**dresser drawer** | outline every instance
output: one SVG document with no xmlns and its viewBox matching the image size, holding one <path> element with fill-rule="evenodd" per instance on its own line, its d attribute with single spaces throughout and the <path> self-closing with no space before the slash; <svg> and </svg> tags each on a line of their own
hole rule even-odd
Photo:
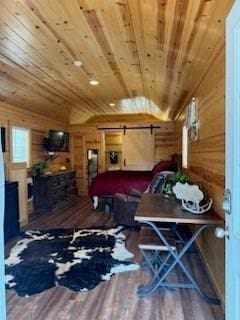
<svg viewBox="0 0 240 320">
<path fill-rule="evenodd" d="M 66 201 L 66 197 L 65 193 L 59 193 L 61 194 L 52 195 L 50 199 L 50 203 L 51 202 L 53 207 L 57 206 L 58 204 L 63 202 Z"/>
<path fill-rule="evenodd" d="M 56 176 L 52 177 L 50 181 L 52 189 L 53 188 L 57 188 L 55 187 L 64 186 L 65 184 L 65 177 L 61 175 L 60 176 Z"/>
</svg>

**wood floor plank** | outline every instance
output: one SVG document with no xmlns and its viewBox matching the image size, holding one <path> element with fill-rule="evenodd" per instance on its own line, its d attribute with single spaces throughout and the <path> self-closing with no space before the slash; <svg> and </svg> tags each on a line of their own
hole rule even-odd
<svg viewBox="0 0 240 320">
<path fill-rule="evenodd" d="M 138 285 L 149 281 L 149 274 L 143 270 L 139 270 L 115 275 L 111 280 L 100 283 L 96 288 L 88 292 L 77 293 L 62 287 L 54 288 L 27 298 L 20 297 L 12 290 L 7 290 L 7 319 L 10 320 L 224 320 L 224 315 L 221 306 L 210 305 L 204 302 L 195 290 L 175 290 L 173 291 L 161 289 L 150 298 L 142 299 L 138 299 L 136 293 Z M 97 226 L 101 225 L 112 226 L 113 224 L 111 214 L 105 214 L 100 211 L 92 211 L 90 202 L 88 197 L 80 197 L 75 205 L 68 209 L 45 214 L 38 215 L 31 217 L 30 222 L 27 229 L 69 228 L 75 227 L 80 228 Z M 198 253 L 194 253 L 185 258 L 186 264 L 193 270 L 194 276 L 207 293 L 213 293 L 213 289 L 209 284 L 208 278 L 201 261 Z M 138 249 L 138 245 L 139 232 L 133 229 L 125 230 L 126 236 L 126 241 L 128 249 L 135 254 L 135 260 L 141 263 L 141 255 Z M 7 245 L 6 251 L 7 253 L 15 241 L 13 241 Z M 178 279 L 182 279 L 182 275 L 177 273 Z"/>
</svg>

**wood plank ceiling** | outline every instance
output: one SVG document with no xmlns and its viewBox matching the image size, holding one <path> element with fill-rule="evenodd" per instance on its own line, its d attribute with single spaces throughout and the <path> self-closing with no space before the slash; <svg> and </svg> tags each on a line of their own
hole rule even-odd
<svg viewBox="0 0 240 320">
<path fill-rule="evenodd" d="M 227 13 L 233 2 L 232 0 L 62 0 L 0 0 L 0 101 L 66 122 L 74 123 L 83 122 L 93 116 L 108 114 L 118 115 L 124 113 L 149 113 L 163 120 L 171 119 L 180 105 L 196 83 L 202 73 L 207 67 L 210 57 L 218 51 L 223 44 L 224 22 Z M 101 83 L 94 87 L 89 85 L 89 79 L 96 79 Z M 72 63 L 78 59 L 84 64 L 79 68 Z M 127 102 L 126 106 L 119 102 L 123 99 Z M 113 101 L 116 106 L 108 106 Z"/>
</svg>

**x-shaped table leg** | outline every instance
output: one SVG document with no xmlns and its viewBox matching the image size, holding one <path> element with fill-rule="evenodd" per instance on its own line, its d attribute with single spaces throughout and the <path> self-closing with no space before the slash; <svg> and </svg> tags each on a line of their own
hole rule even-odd
<svg viewBox="0 0 240 320">
<path fill-rule="evenodd" d="M 202 225 L 197 229 L 196 229 L 191 238 L 187 241 L 183 247 L 179 252 L 175 252 L 171 247 L 167 241 L 164 236 L 154 223 L 149 221 L 140 221 L 150 226 L 156 233 L 160 239 L 163 244 L 168 248 L 169 255 L 167 255 L 167 259 L 165 259 L 157 271 L 154 268 L 154 275 L 150 283 L 146 285 L 139 287 L 137 293 L 140 298 L 146 297 L 154 293 L 157 289 L 161 287 L 166 288 L 191 288 L 196 289 L 201 296 L 209 303 L 216 304 L 220 304 L 220 300 L 216 298 L 212 298 L 207 296 L 201 289 L 181 260 L 184 255 L 203 230 L 213 225 L 209 224 Z M 184 274 L 185 274 L 189 281 L 188 283 L 173 282 L 165 281 L 168 276 L 174 269 L 177 265 L 181 268 Z M 172 256 L 173 260 L 172 263 L 169 264 L 167 268 L 166 267 L 168 261 Z"/>
</svg>

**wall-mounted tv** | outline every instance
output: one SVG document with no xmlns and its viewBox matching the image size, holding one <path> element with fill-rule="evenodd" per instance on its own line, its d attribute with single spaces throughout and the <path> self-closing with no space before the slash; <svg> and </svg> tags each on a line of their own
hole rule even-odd
<svg viewBox="0 0 240 320">
<path fill-rule="evenodd" d="M 69 133 L 64 132 L 62 131 L 50 130 L 48 134 L 48 137 L 44 138 L 43 143 L 44 149 L 50 152 L 68 152 L 69 150 Z"/>
<path fill-rule="evenodd" d="M 5 127 L 1 127 L 1 142 L 2 152 L 5 152 L 6 150 L 6 132 L 5 134 L 6 130 Z"/>
</svg>

